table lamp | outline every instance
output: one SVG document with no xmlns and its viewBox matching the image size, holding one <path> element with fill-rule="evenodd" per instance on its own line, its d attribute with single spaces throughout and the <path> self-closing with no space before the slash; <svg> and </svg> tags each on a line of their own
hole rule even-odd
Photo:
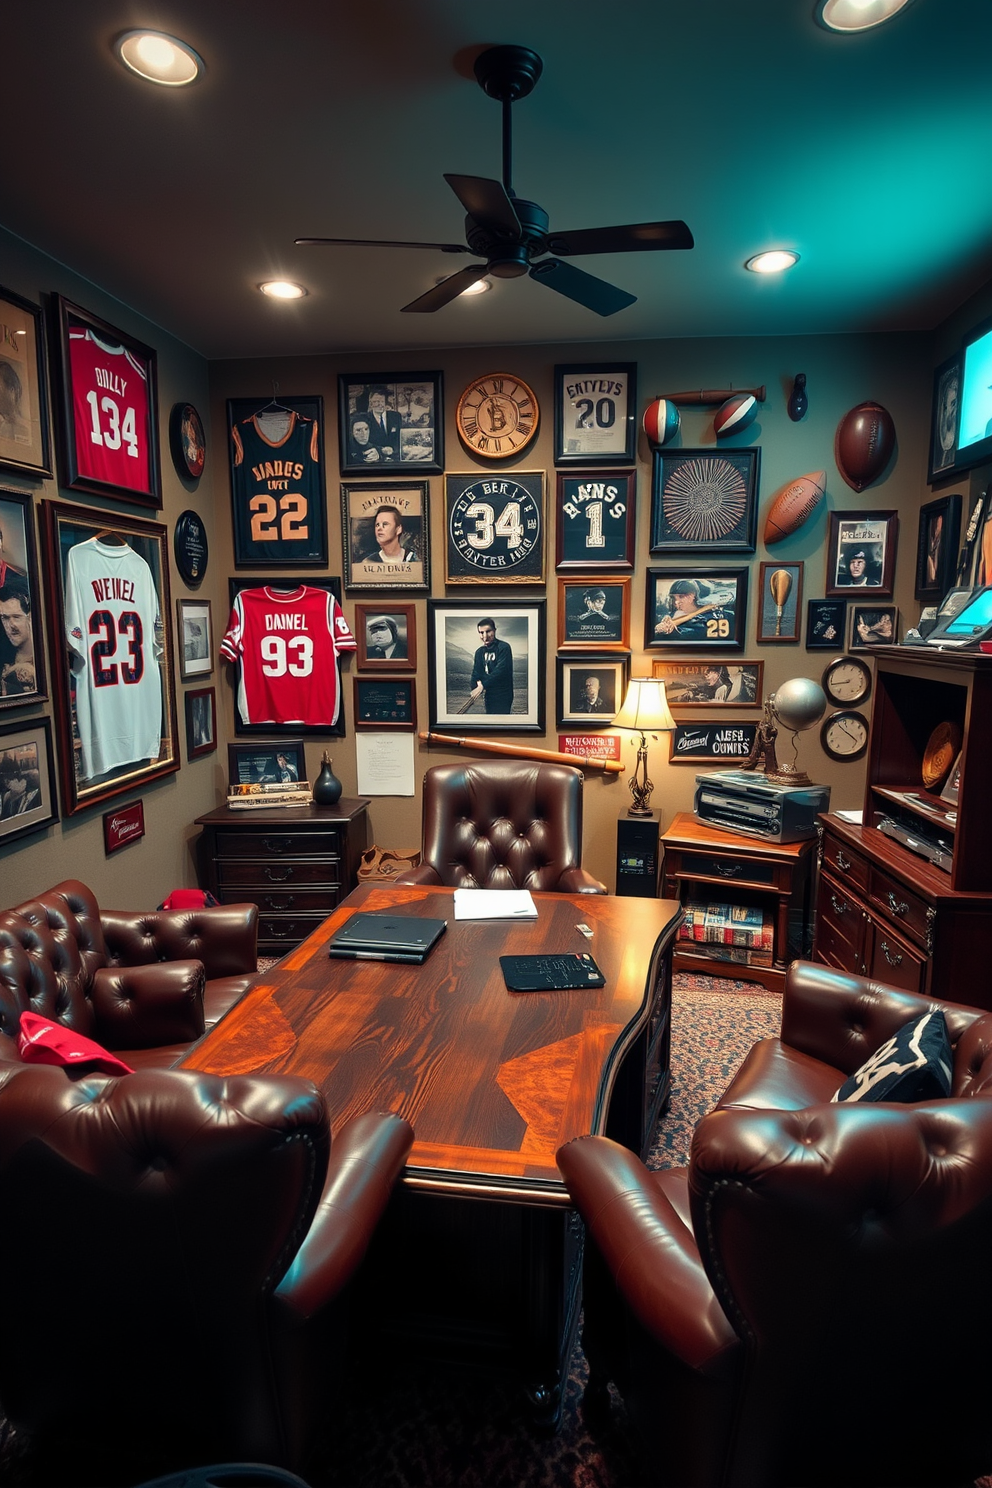
<svg viewBox="0 0 992 1488">
<path fill-rule="evenodd" d="M 650 816 L 650 797 L 654 787 L 647 774 L 647 733 L 672 732 L 676 726 L 668 704 L 664 682 L 651 678 L 631 678 L 622 706 L 612 721 L 614 727 L 629 729 L 640 734 L 635 771 L 628 784 L 634 801 L 628 809 L 628 816 Z"/>
</svg>

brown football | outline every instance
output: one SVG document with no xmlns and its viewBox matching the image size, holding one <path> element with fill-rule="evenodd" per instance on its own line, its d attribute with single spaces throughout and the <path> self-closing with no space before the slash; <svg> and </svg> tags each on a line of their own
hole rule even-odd
<svg viewBox="0 0 992 1488">
<path fill-rule="evenodd" d="M 895 428 L 891 416 L 885 408 L 874 402 L 865 402 L 853 408 L 844 416 L 837 430 L 836 445 L 836 459 L 839 471 L 846 483 L 859 493 L 880 475 L 888 464 L 895 446 Z"/>
<path fill-rule="evenodd" d="M 766 516 L 763 537 L 765 546 L 772 546 L 798 530 L 806 521 L 823 499 L 825 492 L 826 472 L 821 470 L 797 477 L 781 488 L 775 495 Z"/>
</svg>

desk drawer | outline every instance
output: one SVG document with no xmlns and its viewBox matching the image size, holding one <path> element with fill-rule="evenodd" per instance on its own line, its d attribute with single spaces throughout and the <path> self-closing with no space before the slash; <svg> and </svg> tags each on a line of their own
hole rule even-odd
<svg viewBox="0 0 992 1488">
<path fill-rule="evenodd" d="M 219 831 L 216 836 L 216 855 L 238 857 L 339 857 L 341 850 L 341 834 L 335 830 L 316 832 L 297 833 L 277 830 L 267 831 L 260 825 L 258 831 L 235 832 Z"/>
<path fill-rule="evenodd" d="M 318 861 L 250 861 L 217 859 L 216 866 L 218 883 L 221 889 L 239 887 L 265 890 L 306 885 L 340 888 L 341 865 L 334 860 Z"/>
<path fill-rule="evenodd" d="M 776 881 L 776 864 L 769 860 L 761 860 L 748 855 L 746 860 L 714 853 L 667 849 L 666 854 L 666 871 L 681 877 L 702 877 L 735 882 L 774 885 Z"/>
<path fill-rule="evenodd" d="M 831 869 L 836 876 L 848 882 L 850 886 L 864 893 L 868 892 L 869 876 L 869 865 L 866 859 L 832 836 L 827 832 L 823 840 L 823 867 Z"/>
<path fill-rule="evenodd" d="M 905 940 L 884 925 L 877 924 L 874 931 L 874 947 L 870 975 L 877 980 L 920 995 L 924 991 L 928 961 Z"/>
<path fill-rule="evenodd" d="M 844 970 L 859 974 L 866 973 L 865 946 L 869 917 L 860 902 L 847 890 L 824 874 L 819 887 L 815 935 L 816 955 L 818 959 Z"/>
<path fill-rule="evenodd" d="M 294 890 L 287 892 L 275 889 L 270 890 L 255 887 L 239 891 L 228 890 L 221 893 L 221 903 L 247 902 L 256 903 L 260 914 L 319 914 L 325 918 L 333 912 L 340 900 L 340 893 L 334 889 Z"/>
<path fill-rule="evenodd" d="M 880 910 L 887 920 L 897 924 L 900 930 L 922 945 L 926 943 L 929 919 L 927 902 L 909 890 L 901 883 L 876 867 L 871 868 L 869 887 L 869 899 L 872 905 Z"/>
</svg>

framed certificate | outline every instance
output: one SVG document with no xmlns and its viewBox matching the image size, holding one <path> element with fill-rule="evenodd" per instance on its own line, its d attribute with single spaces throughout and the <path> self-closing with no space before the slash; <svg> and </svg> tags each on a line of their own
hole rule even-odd
<svg viewBox="0 0 992 1488">
<path fill-rule="evenodd" d="M 597 364 L 559 364 L 555 368 L 555 438 L 554 459 L 556 464 L 633 464 L 636 451 L 636 363 L 617 363 Z"/>
</svg>

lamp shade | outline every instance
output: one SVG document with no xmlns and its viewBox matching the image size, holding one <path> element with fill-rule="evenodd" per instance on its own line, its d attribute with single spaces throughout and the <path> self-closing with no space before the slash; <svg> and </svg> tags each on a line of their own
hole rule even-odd
<svg viewBox="0 0 992 1488">
<path fill-rule="evenodd" d="M 631 678 L 622 707 L 612 720 L 612 726 L 643 732 L 674 731 L 676 725 L 668 704 L 665 683 L 655 678 Z"/>
</svg>

